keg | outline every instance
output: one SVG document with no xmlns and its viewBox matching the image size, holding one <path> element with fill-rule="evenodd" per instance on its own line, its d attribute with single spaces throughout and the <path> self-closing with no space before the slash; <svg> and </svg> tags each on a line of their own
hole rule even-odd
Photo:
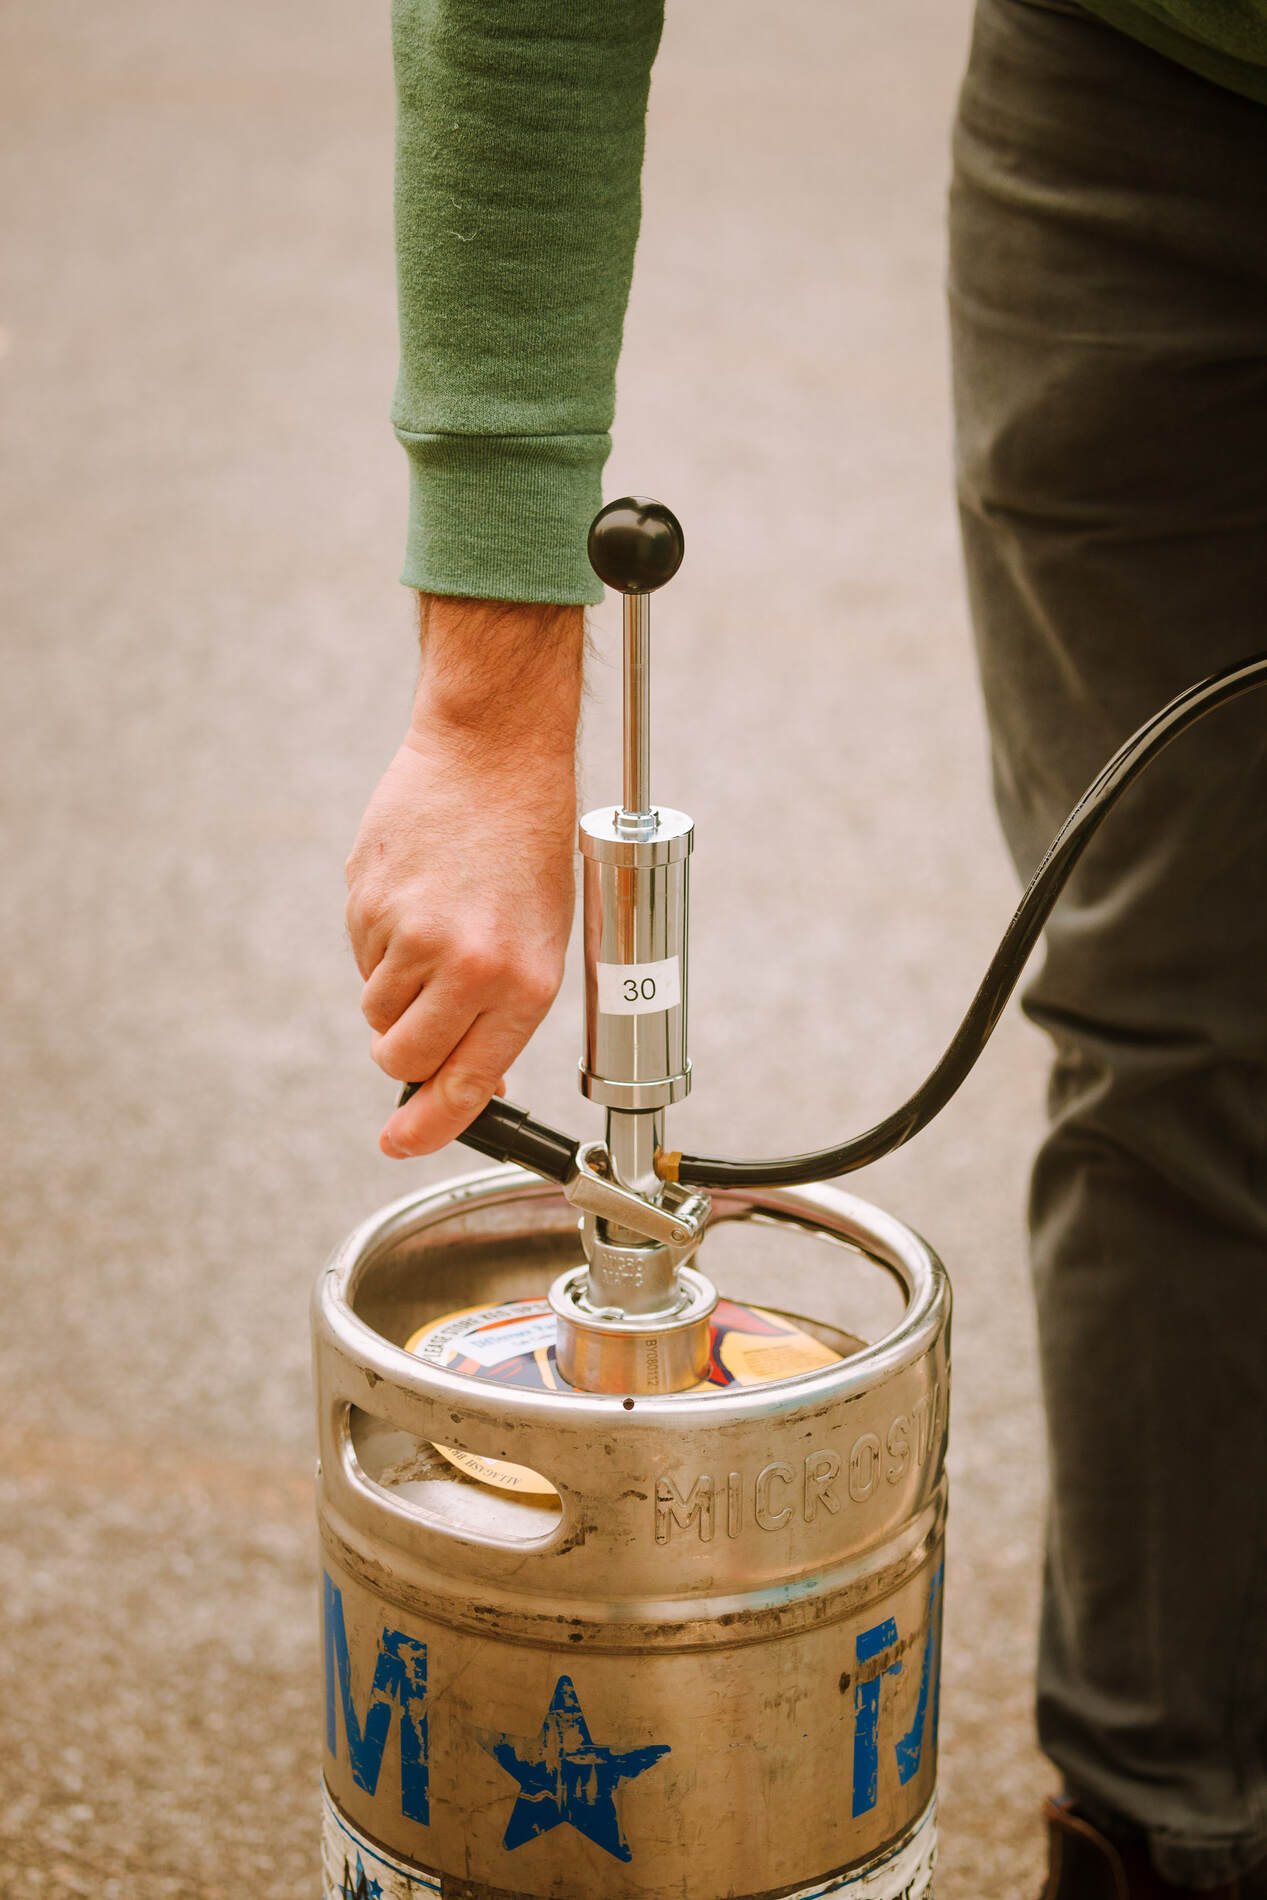
<svg viewBox="0 0 1267 1900">
<path fill-rule="evenodd" d="M 557 1321 L 549 1290 L 585 1265 L 575 1208 L 558 1186 L 508 1166 L 408 1195 L 355 1230 L 322 1274 L 314 1301 L 325 1706 L 324 1900 L 396 1900 L 427 1893 L 453 1900 L 758 1900 L 838 1894 L 873 1900 L 918 1900 L 932 1892 L 951 1298 L 944 1273 L 925 1243 L 895 1219 L 834 1187 L 716 1195 L 697 1261 L 759 1341 L 744 1336 L 738 1376 L 671 1393 L 606 1394 L 571 1387 L 544 1341 Z"/>
</svg>

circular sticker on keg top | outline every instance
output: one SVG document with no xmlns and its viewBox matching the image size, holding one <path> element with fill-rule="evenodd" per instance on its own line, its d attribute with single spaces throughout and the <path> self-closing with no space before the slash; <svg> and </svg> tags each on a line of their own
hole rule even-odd
<svg viewBox="0 0 1267 1900">
<path fill-rule="evenodd" d="M 557 1367 L 554 1317 L 546 1299 L 539 1298 L 460 1310 L 419 1329 L 406 1343 L 406 1349 L 431 1363 L 475 1379 L 567 1394 L 574 1392 Z M 733 1384 L 752 1385 L 790 1378 L 838 1362 L 843 1355 L 780 1314 L 721 1299 L 710 1321 L 710 1359 L 708 1377 L 689 1391 L 702 1396 L 722 1391 Z M 436 1448 L 455 1467 L 478 1481 L 527 1496 L 558 1497 L 555 1488 L 541 1474 L 516 1464 L 437 1444 Z"/>
</svg>

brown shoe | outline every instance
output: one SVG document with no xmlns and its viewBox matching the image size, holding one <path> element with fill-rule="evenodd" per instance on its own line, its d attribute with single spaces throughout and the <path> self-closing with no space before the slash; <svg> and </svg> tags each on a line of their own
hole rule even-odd
<svg viewBox="0 0 1267 1900">
<path fill-rule="evenodd" d="M 1229 1884 L 1201 1890 L 1170 1885 L 1154 1871 L 1145 1846 L 1112 1842 L 1066 1801 L 1048 1800 L 1044 1809 L 1049 1831 L 1049 1876 L 1039 1900 L 1267 1900 L 1267 1865 Z"/>
</svg>

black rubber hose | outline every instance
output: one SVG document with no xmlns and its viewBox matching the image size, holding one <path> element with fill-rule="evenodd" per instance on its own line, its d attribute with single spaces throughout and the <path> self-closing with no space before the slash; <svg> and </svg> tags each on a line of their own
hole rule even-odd
<svg viewBox="0 0 1267 1900">
<path fill-rule="evenodd" d="M 570 1178 L 580 1143 L 576 1139 L 530 1118 L 529 1111 L 496 1097 L 456 1139 L 497 1162 L 513 1161 L 547 1178 L 563 1183 Z M 408 1083 L 402 1089 L 396 1106 L 404 1106 L 420 1088 L 420 1083 Z"/>
<path fill-rule="evenodd" d="M 737 1161 L 689 1155 L 664 1156 L 659 1164 L 665 1176 L 695 1188 L 761 1188 L 805 1185 L 844 1174 L 874 1162 L 905 1144 L 937 1115 L 966 1079 L 995 1027 L 1064 884 L 1096 830 L 1123 792 L 1160 752 L 1203 715 L 1267 680 L 1267 653 L 1235 664 L 1181 693 L 1134 734 L 1108 762 L 1065 821 L 1025 891 L 969 1009 L 939 1063 L 914 1095 L 901 1107 L 871 1129 L 840 1144 L 797 1156 L 765 1161 Z"/>
</svg>

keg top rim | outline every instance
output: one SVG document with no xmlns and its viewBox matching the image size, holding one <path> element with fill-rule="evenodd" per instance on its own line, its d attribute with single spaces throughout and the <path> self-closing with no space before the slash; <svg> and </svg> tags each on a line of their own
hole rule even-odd
<svg viewBox="0 0 1267 1900">
<path fill-rule="evenodd" d="M 868 1389 L 922 1357 L 949 1322 L 950 1290 L 942 1263 L 920 1236 L 895 1217 L 835 1186 L 717 1194 L 714 1204 L 718 1215 L 766 1214 L 847 1242 L 904 1283 L 907 1308 L 895 1327 L 838 1363 L 761 1385 L 733 1386 L 708 1396 L 705 1415 L 713 1425 L 753 1413 L 805 1411 Z M 378 1377 L 434 1397 L 492 1409 L 509 1421 L 528 1424 L 544 1419 L 561 1422 L 558 1394 L 504 1385 L 480 1385 L 453 1371 L 427 1363 L 375 1331 L 354 1309 L 360 1280 L 396 1243 L 458 1214 L 512 1203 L 562 1199 L 556 1186 L 516 1166 L 502 1166 L 456 1177 L 418 1189 L 377 1211 L 353 1231 L 335 1253 L 318 1282 L 315 1295 L 316 1320 Z M 569 1392 L 565 1422 L 579 1431 L 621 1413 L 630 1429 L 663 1421 L 701 1421 L 704 1406 L 693 1392 L 627 1396 Z"/>
</svg>

